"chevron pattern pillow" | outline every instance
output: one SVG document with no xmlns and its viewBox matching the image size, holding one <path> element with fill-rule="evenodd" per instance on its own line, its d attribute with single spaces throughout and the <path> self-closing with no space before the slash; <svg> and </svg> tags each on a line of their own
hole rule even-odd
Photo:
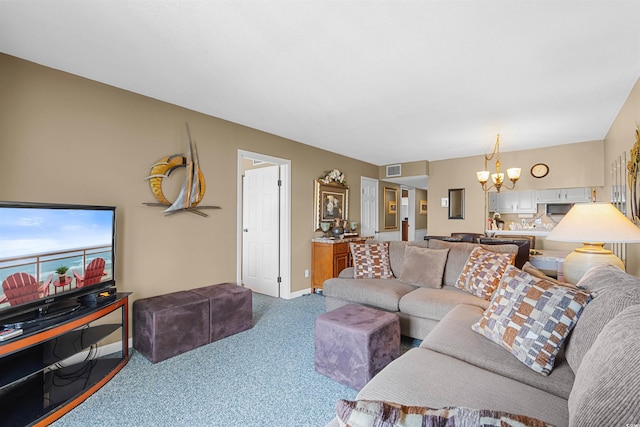
<svg viewBox="0 0 640 427">
<path fill-rule="evenodd" d="M 364 278 L 387 279 L 394 277 L 390 264 L 389 248 L 387 242 L 380 242 L 376 243 L 349 243 L 353 261 L 354 273 L 354 278 Z"/>
<path fill-rule="evenodd" d="M 514 263 L 515 258 L 515 254 L 511 253 L 502 253 L 486 250 L 481 247 L 476 247 L 472 251 L 456 283 L 456 287 L 461 289 L 486 300 L 490 300 L 494 292 L 498 287 L 501 278 L 507 266 Z"/>
<path fill-rule="evenodd" d="M 564 341 L 574 326 L 583 310 L 591 299 L 591 295 L 586 291 L 575 288 L 560 286 L 534 277 L 513 266 L 509 266 L 489 307 L 478 322 L 472 325 L 472 329 L 508 350 L 519 360 L 532 369 L 546 376 L 552 371 L 555 359 Z"/>
</svg>

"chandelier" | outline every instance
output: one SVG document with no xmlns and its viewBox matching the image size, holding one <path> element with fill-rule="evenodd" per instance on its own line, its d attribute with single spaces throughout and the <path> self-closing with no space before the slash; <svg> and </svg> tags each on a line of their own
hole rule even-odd
<svg viewBox="0 0 640 427">
<path fill-rule="evenodd" d="M 507 177 L 512 183 L 511 187 L 504 185 L 504 173 L 500 172 L 500 153 L 499 149 L 500 139 L 499 133 L 497 136 L 495 145 L 492 153 L 490 156 L 485 154 L 484 158 L 485 158 L 484 168 L 485 170 L 477 172 L 477 179 L 485 192 L 495 188 L 498 193 L 503 186 L 510 190 L 514 189 L 517 181 L 519 180 L 521 172 L 521 168 L 511 168 L 507 169 Z M 496 172 L 492 174 L 487 167 L 487 162 L 492 160 L 496 156 Z M 487 185 L 490 175 L 494 185 L 488 186 Z"/>
</svg>

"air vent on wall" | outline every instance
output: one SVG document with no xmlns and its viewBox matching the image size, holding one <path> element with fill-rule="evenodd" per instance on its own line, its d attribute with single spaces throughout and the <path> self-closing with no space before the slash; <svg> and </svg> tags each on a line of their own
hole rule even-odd
<svg viewBox="0 0 640 427">
<path fill-rule="evenodd" d="M 398 177 L 402 175 L 401 171 L 401 167 L 400 163 L 395 165 L 390 165 L 386 166 L 386 177 Z"/>
</svg>

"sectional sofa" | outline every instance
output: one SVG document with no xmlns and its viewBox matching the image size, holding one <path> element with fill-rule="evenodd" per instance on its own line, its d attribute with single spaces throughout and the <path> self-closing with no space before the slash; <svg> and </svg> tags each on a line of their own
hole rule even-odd
<svg viewBox="0 0 640 427">
<path fill-rule="evenodd" d="M 489 301 L 448 284 L 460 265 L 459 259 L 468 248 L 450 246 L 460 243 L 438 242 L 428 249 L 448 249 L 442 288 L 403 283 L 409 276 L 398 270 L 394 279 L 354 279 L 352 270 L 324 283 L 327 310 L 346 303 L 358 303 L 397 313 L 403 320 L 403 334 L 423 339 L 420 347 L 411 349 L 386 367 L 361 389 L 354 401 L 342 400 L 336 403 L 336 418 L 326 426 L 349 425 L 353 427 L 380 425 L 435 425 L 448 419 L 456 426 L 484 425 L 627 426 L 640 424 L 640 280 L 612 266 L 600 266 L 588 271 L 577 287 L 565 286 L 543 278 L 533 269 L 530 273 L 507 265 Z M 418 252 L 409 245 L 393 242 L 389 245 L 390 265 L 412 268 L 410 261 L 404 263 L 403 248 L 409 257 Z M 411 304 L 403 300 L 406 296 L 423 288 L 428 289 Z M 431 318 L 416 316 L 419 304 L 430 313 Z M 403 292 L 396 309 L 389 302 Z M 423 269 L 430 269 L 434 261 L 424 259 Z M 367 287 L 377 296 L 367 299 Z M 469 255 L 462 270 L 472 261 Z M 433 292 L 442 292 L 447 295 L 434 296 Z"/>
<path fill-rule="evenodd" d="M 389 262 L 392 274 L 386 278 L 354 278 L 354 267 L 350 267 L 342 271 L 338 278 L 330 279 L 323 284 L 323 294 L 325 296 L 327 312 L 352 302 L 395 313 L 400 317 L 401 331 L 403 335 L 422 340 L 449 311 L 459 304 L 467 304 L 486 309 L 489 305 L 489 300 L 471 294 L 454 286 L 472 251 L 477 246 L 495 252 L 517 255 L 518 248 L 512 244 L 490 245 L 481 245 L 465 242 L 454 242 L 432 239 L 427 241 L 417 242 L 388 242 Z M 425 254 L 422 249 L 433 249 Z"/>
</svg>

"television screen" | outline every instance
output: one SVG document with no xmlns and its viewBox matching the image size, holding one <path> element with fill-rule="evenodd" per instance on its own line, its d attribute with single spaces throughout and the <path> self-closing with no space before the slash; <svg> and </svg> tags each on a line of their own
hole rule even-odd
<svg viewBox="0 0 640 427">
<path fill-rule="evenodd" d="M 0 323 L 4 324 L 11 316 L 28 314 L 32 312 L 45 313 L 48 307 L 64 301 L 74 300 L 77 296 L 115 285 L 115 256 L 116 214 L 115 207 L 103 206 L 49 204 L 42 203 L 0 202 L 0 281 L 2 285 L 0 292 Z"/>
</svg>

